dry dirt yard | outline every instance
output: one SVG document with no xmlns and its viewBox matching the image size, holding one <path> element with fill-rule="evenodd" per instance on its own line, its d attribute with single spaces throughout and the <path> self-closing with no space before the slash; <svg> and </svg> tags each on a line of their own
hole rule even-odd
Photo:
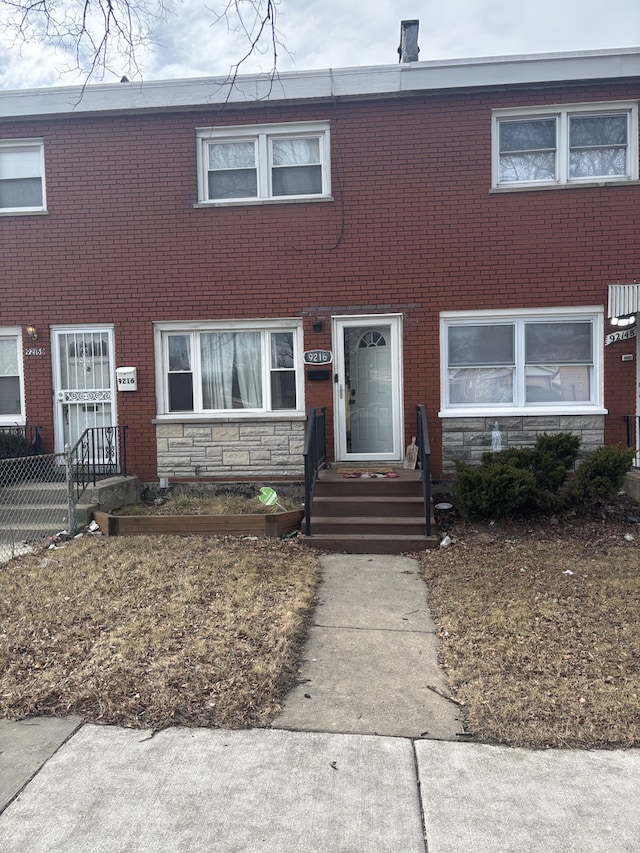
<svg viewBox="0 0 640 853">
<path fill-rule="evenodd" d="M 441 640 L 441 658 L 455 696 L 465 712 L 469 737 L 475 741 L 541 748 L 552 747 L 606 748 L 640 746 L 640 525 L 630 520 L 640 518 L 640 507 L 621 495 L 609 505 L 585 514 L 570 514 L 549 520 L 467 525 L 455 517 L 446 531 L 454 541 L 450 547 L 423 555 L 421 562 Z"/>
<path fill-rule="evenodd" d="M 279 710 L 282 697 L 292 685 L 308 618 L 314 607 L 319 571 L 316 557 L 293 541 L 169 536 L 147 537 L 85 537 L 53 550 L 20 558 L 0 567 L 0 717 L 17 719 L 30 716 L 77 714 L 86 721 L 155 729 L 177 724 L 234 728 L 267 725 Z"/>
</svg>

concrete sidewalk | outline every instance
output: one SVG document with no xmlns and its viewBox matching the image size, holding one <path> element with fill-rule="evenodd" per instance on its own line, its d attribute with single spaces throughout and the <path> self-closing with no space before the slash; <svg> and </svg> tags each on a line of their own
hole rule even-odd
<svg viewBox="0 0 640 853">
<path fill-rule="evenodd" d="M 150 736 L 151 732 L 85 725 L 62 746 L 0 817 L 0 849 L 5 853 L 170 853 L 181 851 L 228 853 L 417 853 L 564 853 L 638 853 L 640 834 L 640 751 L 596 752 L 534 752 L 478 745 L 372 736 L 291 732 L 270 730 L 230 731 L 174 728 Z"/>
<path fill-rule="evenodd" d="M 640 848 L 640 751 L 531 751 L 457 742 L 461 724 L 457 707 L 447 698 L 445 681 L 437 666 L 434 628 L 415 561 L 396 557 L 334 555 L 322 558 L 324 580 L 297 687 L 271 729 L 244 731 L 175 728 L 157 733 L 80 724 L 77 719 L 34 719 L 17 723 L 0 720 L 0 822 L 0 850 L 5 853 L 141 853 L 187 851 L 233 853 L 490 853 L 636 853 Z"/>
</svg>

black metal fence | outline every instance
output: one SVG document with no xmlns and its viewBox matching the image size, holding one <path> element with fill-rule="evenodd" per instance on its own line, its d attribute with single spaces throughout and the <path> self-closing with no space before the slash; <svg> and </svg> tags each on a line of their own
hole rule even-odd
<svg viewBox="0 0 640 853">
<path fill-rule="evenodd" d="M 78 497 L 89 484 L 94 484 L 99 480 L 119 474 L 127 476 L 127 435 L 128 427 L 124 425 L 87 429 L 69 452 Z"/>
<path fill-rule="evenodd" d="M 42 454 L 41 426 L 24 425 L 0 426 L 0 459 L 10 459 Z"/>
</svg>

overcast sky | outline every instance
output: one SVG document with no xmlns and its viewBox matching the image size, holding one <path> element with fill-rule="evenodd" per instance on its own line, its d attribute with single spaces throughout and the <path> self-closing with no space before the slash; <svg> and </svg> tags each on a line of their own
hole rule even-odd
<svg viewBox="0 0 640 853">
<path fill-rule="evenodd" d="M 420 60 L 446 59 L 640 46 L 640 0 L 497 0 L 305 0 L 280 0 L 278 24 L 280 38 L 287 49 L 279 48 L 278 69 L 282 71 L 396 63 L 401 19 L 420 19 Z M 224 6 L 223 0 L 172 0 L 174 12 L 155 29 L 156 46 L 137 53 L 142 77 L 147 80 L 224 75 L 246 52 L 247 44 L 239 34 L 229 33 L 224 23 L 213 24 L 212 8 Z M 33 41 L 20 50 L 0 35 L 0 88 L 9 89 L 82 83 L 82 77 L 68 69 L 74 66 L 73 58 Z M 258 53 L 241 66 L 243 74 L 271 70 L 271 56 Z M 115 59 L 103 81 L 116 82 L 123 73 L 130 73 L 124 60 Z"/>
</svg>

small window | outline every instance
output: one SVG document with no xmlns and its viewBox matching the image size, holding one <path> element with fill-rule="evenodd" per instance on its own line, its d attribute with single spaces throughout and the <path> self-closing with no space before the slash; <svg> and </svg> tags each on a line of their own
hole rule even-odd
<svg viewBox="0 0 640 853">
<path fill-rule="evenodd" d="M 492 317 L 481 313 L 444 315 L 442 321 L 443 379 L 443 410 L 503 412 L 530 410 L 534 412 L 541 407 L 570 413 L 574 409 L 601 406 L 599 338 L 599 321 L 597 316 L 559 310 L 555 312 L 525 312 L 524 316 L 508 311 L 498 312 Z"/>
<path fill-rule="evenodd" d="M 299 363 L 301 347 L 301 328 L 289 324 L 289 328 L 269 328 L 266 323 L 264 327 L 222 328 L 212 324 L 211 328 L 184 330 L 165 330 L 161 332 L 164 382 L 164 401 L 159 414 L 240 412 L 254 413 L 274 411 L 299 411 L 301 404 L 301 388 L 302 374 Z"/>
<path fill-rule="evenodd" d="M 329 132 L 327 123 L 305 123 L 298 125 L 243 126 L 235 128 L 215 128 L 198 130 L 200 184 L 199 203 L 243 203 L 284 200 L 300 200 L 317 197 L 330 197 Z"/>
<path fill-rule="evenodd" d="M 15 423 L 23 420 L 24 415 L 23 396 L 22 366 L 19 334 L 0 330 L 0 423 Z"/>
<path fill-rule="evenodd" d="M 0 141 L 0 213 L 15 213 L 45 210 L 44 189 L 44 168 L 43 145 L 42 140 Z"/>
<path fill-rule="evenodd" d="M 537 108 L 513 112 L 499 110 L 494 112 L 494 187 L 514 188 L 519 187 L 619 181 L 638 178 L 637 103 L 614 104 L 605 105 L 576 105 L 559 108 Z"/>
</svg>

